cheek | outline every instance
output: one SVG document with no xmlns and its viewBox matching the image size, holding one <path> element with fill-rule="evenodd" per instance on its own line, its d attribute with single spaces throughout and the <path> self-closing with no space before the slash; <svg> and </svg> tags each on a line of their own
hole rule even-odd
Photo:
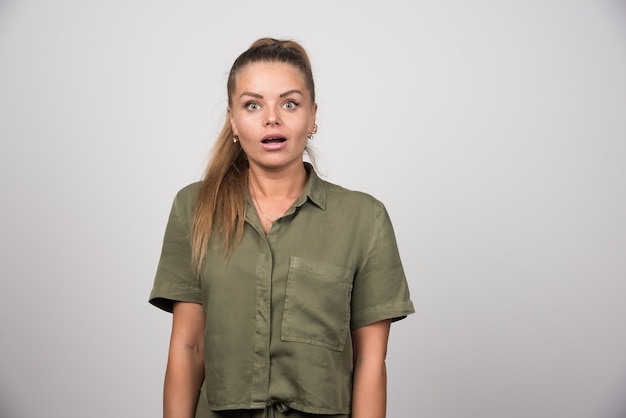
<svg viewBox="0 0 626 418">
<path fill-rule="evenodd" d="M 246 120 L 242 119 L 239 115 L 234 115 L 231 119 L 231 126 L 235 134 L 240 135 L 244 130 L 244 133 L 247 129 L 248 123 L 247 125 Z"/>
<path fill-rule="evenodd" d="M 235 130 L 235 128 L 241 131 L 245 131 L 250 129 L 254 129 L 258 122 L 258 116 L 244 113 L 235 113 L 231 118 L 231 125 Z"/>
</svg>

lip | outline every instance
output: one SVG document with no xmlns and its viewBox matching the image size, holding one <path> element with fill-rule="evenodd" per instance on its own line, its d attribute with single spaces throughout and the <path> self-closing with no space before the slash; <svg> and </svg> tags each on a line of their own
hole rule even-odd
<svg viewBox="0 0 626 418">
<path fill-rule="evenodd" d="M 260 145 L 267 151 L 276 151 L 285 148 L 287 142 L 287 138 L 283 135 L 279 133 L 268 133 L 261 138 Z M 279 141 L 269 141 L 275 139 Z"/>
<path fill-rule="evenodd" d="M 273 139 L 277 139 L 275 138 L 282 139 L 284 143 L 285 140 L 286 142 L 286 137 L 283 135 L 279 133 L 268 133 L 261 138 L 261 142 L 268 141 L 266 140 Z"/>
</svg>

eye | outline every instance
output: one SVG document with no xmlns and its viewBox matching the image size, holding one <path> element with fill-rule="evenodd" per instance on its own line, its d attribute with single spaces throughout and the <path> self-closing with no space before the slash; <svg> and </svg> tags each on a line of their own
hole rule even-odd
<svg viewBox="0 0 626 418">
<path fill-rule="evenodd" d="M 292 110 L 296 109 L 298 107 L 298 103 L 292 100 L 291 100 L 284 102 L 283 106 L 285 109 Z"/>
<path fill-rule="evenodd" d="M 245 104 L 245 108 L 252 111 L 256 110 L 260 108 L 260 106 L 258 103 L 254 102 L 248 102 Z"/>
</svg>

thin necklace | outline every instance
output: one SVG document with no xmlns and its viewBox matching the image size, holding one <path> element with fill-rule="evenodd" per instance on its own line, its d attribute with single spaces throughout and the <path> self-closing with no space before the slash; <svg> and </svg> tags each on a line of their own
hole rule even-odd
<svg viewBox="0 0 626 418">
<path fill-rule="evenodd" d="M 253 199 L 262 215 L 269 223 L 265 224 L 266 229 L 270 229 L 273 224 L 278 218 L 277 218 L 273 220 L 265 214 L 263 210 L 256 197 L 256 193 L 252 194 Z"/>
</svg>

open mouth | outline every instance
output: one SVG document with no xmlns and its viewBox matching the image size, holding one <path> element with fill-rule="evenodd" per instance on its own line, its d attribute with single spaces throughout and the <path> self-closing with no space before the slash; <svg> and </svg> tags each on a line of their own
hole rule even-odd
<svg viewBox="0 0 626 418">
<path fill-rule="evenodd" d="M 262 140 L 263 145 L 264 144 L 279 143 L 285 142 L 286 140 L 286 138 L 282 137 L 272 137 Z"/>
</svg>

